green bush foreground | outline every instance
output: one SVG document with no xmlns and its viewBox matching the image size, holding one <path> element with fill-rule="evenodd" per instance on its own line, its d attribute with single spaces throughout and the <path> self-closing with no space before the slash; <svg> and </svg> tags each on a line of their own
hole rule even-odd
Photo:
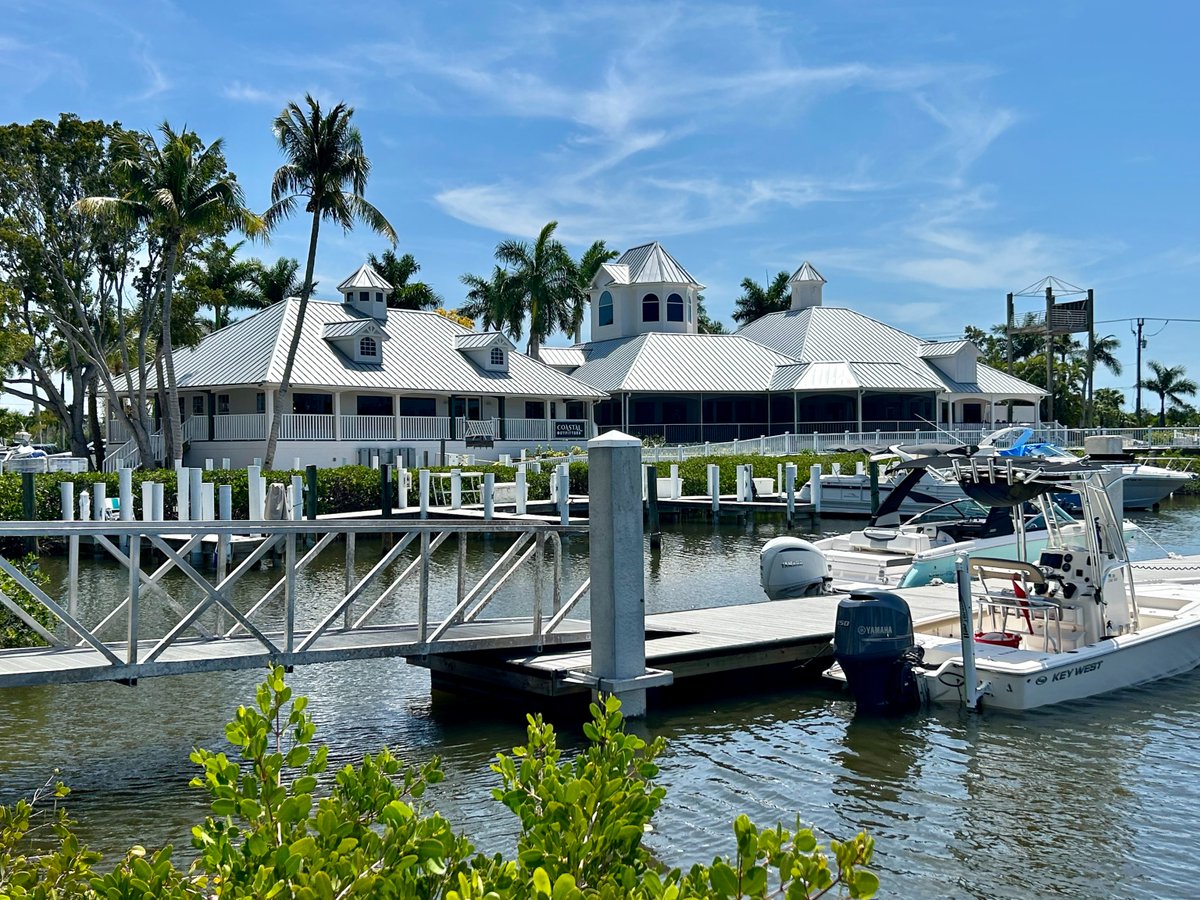
<svg viewBox="0 0 1200 900">
<path fill-rule="evenodd" d="M 190 756 L 202 771 L 190 784 L 211 796 L 211 815 L 191 830 L 198 855 L 185 871 L 175 867 L 170 846 L 152 853 L 135 845 L 109 873 L 94 870 L 101 857 L 82 846 L 58 801 L 68 793 L 61 784 L 0 811 L 0 898 L 343 898 L 347 897 L 570 900 L 574 898 L 815 898 L 835 891 L 853 897 L 874 897 L 879 879 L 868 869 L 874 842 L 865 834 L 830 844 L 831 859 L 808 829 L 759 828 L 742 815 L 733 823 L 736 853 L 683 871 L 661 867 L 641 843 L 666 790 L 654 783 L 664 739 L 647 742 L 625 731 L 617 700 L 592 705 L 587 747 L 573 759 L 564 760 L 553 728 L 538 716 L 528 716 L 528 742 L 492 765 L 502 784 L 492 795 L 521 820 L 516 857 L 483 856 L 439 814 L 421 805 L 426 788 L 443 778 L 437 759 L 418 767 L 406 765 L 386 748 L 328 776 L 328 747 L 314 744 L 315 726 L 304 697 L 293 697 L 277 667 L 257 689 L 254 705 L 240 708 L 225 728 L 234 756 L 199 749 Z"/>
</svg>

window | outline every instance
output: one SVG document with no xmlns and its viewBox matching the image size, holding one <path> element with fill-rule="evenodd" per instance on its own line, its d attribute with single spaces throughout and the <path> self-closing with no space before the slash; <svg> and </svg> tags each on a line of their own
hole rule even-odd
<svg viewBox="0 0 1200 900">
<path fill-rule="evenodd" d="M 378 344 L 374 338 L 368 336 L 360 339 L 359 346 L 359 355 L 365 357 L 378 357 Z"/>
<path fill-rule="evenodd" d="M 451 416 L 458 418 L 464 418 L 475 421 L 481 419 L 481 402 L 479 397 L 455 397 L 451 399 Z"/>
<path fill-rule="evenodd" d="M 258 392 L 256 395 L 256 412 L 260 414 L 264 414 L 266 410 L 265 397 L 265 392 Z"/>
<path fill-rule="evenodd" d="M 437 415 L 437 402 L 435 397 L 401 397 L 399 404 L 399 411 L 401 416 L 422 416 L 431 417 Z"/>
<path fill-rule="evenodd" d="M 503 349 L 500 347 L 492 347 L 490 355 L 490 361 L 493 366 L 503 366 L 505 361 L 505 357 Z"/>
<path fill-rule="evenodd" d="M 382 292 L 375 292 L 375 302 L 380 303 L 384 302 L 384 296 Z"/>
<path fill-rule="evenodd" d="M 384 395 L 361 395 L 356 398 L 356 414 L 360 416 L 393 416 L 393 397 Z"/>
<path fill-rule="evenodd" d="M 567 401 L 565 404 L 565 417 L 568 419 L 575 419 L 577 420 L 585 418 L 585 404 L 581 401 Z"/>
<path fill-rule="evenodd" d="M 230 394 L 217 394 L 217 415 L 228 415 L 230 411 Z"/>
<path fill-rule="evenodd" d="M 369 303 L 370 299 L 370 293 L 366 291 L 360 291 L 359 294 L 359 302 L 364 304 Z"/>
<path fill-rule="evenodd" d="M 293 401 L 293 414 L 310 414 L 331 415 L 333 411 L 333 400 L 332 395 L 328 394 L 297 393 L 292 395 Z"/>
<path fill-rule="evenodd" d="M 660 321 L 659 299 L 656 294 L 651 293 L 644 296 L 642 302 L 642 318 L 643 322 L 656 322 Z"/>
<path fill-rule="evenodd" d="M 613 304 L 613 299 L 610 292 L 604 291 L 599 298 L 598 319 L 598 325 L 603 326 L 612 325 L 614 321 Z"/>
<path fill-rule="evenodd" d="M 556 402 L 552 401 L 550 403 L 550 419 L 558 419 L 557 410 L 557 406 Z"/>
<path fill-rule="evenodd" d="M 545 401 L 525 401 L 525 419 L 545 419 Z"/>
<path fill-rule="evenodd" d="M 204 416 L 204 397 L 201 395 L 194 395 L 192 398 L 192 416 Z"/>
<path fill-rule="evenodd" d="M 667 299 L 667 322 L 684 322 L 684 304 L 683 299 L 678 293 L 671 293 Z"/>
</svg>

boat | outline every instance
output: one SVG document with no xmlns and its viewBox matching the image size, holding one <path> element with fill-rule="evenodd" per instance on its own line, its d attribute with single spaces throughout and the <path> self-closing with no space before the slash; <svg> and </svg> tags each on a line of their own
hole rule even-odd
<svg viewBox="0 0 1200 900">
<path fill-rule="evenodd" d="M 1008 458 L 1033 458 L 1068 463 L 1076 462 L 1081 458 L 1052 443 L 1031 441 L 1034 431 L 1022 425 L 1000 429 L 983 438 L 978 445 L 914 444 L 895 444 L 886 452 L 872 456 L 872 462 L 892 464 L 877 477 L 874 489 L 868 472 L 822 474 L 820 480 L 821 512 L 832 515 L 871 516 L 876 502 L 880 504 L 901 484 L 904 474 L 901 464 L 925 457 L 970 456 Z M 1120 438 L 1101 435 L 1087 438 L 1088 459 L 1118 470 L 1126 477 L 1121 480 L 1123 510 L 1151 509 L 1198 476 L 1190 471 L 1138 461 L 1121 446 Z M 905 497 L 899 512 L 911 516 L 963 497 L 962 487 L 942 469 L 927 466 L 923 477 Z M 812 502 L 811 484 L 804 484 L 798 494 L 800 502 Z M 1058 500 L 1066 509 L 1078 509 L 1078 501 L 1067 494 Z"/>
<path fill-rule="evenodd" d="M 1096 696 L 1186 672 L 1200 665 L 1200 584 L 1192 581 L 1135 582 L 1114 498 L 1125 475 L 1121 469 L 1087 461 L 1064 463 L 1043 459 L 1010 457 L 1002 461 L 993 458 L 948 461 L 966 494 L 986 507 L 1019 505 L 1045 494 L 1073 492 L 1081 496 L 1082 520 L 1092 525 L 1070 533 L 1055 529 L 1036 563 L 959 554 L 956 564 L 958 611 L 914 624 L 909 605 L 900 593 L 879 590 L 854 592 L 839 601 L 835 620 L 834 665 L 826 675 L 849 686 L 860 710 L 883 712 L 912 710 L 926 704 L 949 704 L 1020 711 Z"/>
</svg>

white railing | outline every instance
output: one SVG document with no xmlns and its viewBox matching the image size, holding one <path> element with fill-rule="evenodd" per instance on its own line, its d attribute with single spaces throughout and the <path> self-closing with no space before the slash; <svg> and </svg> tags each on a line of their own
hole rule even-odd
<svg viewBox="0 0 1200 900">
<path fill-rule="evenodd" d="M 422 416 L 400 416 L 395 418 L 398 429 L 397 440 L 446 440 L 450 438 L 450 417 Z"/>
<path fill-rule="evenodd" d="M 132 438 L 132 432 L 125 422 L 119 418 L 110 418 L 106 423 L 106 439 L 109 444 L 113 445 L 122 444 Z"/>
<path fill-rule="evenodd" d="M 283 414 L 281 422 L 279 440 L 332 440 L 334 436 L 335 415 L 327 414 Z"/>
<path fill-rule="evenodd" d="M 268 425 L 265 414 L 255 413 L 253 414 L 228 414 L 215 416 L 213 420 L 213 439 L 234 441 L 247 440 L 266 440 Z"/>
<path fill-rule="evenodd" d="M 193 416 L 186 419 L 181 423 L 182 429 L 182 437 L 185 442 L 207 440 L 208 436 L 208 430 L 207 417 L 203 416 Z"/>
<path fill-rule="evenodd" d="M 396 432 L 396 421 L 394 416 L 371 415 L 343 415 L 341 418 L 342 438 L 348 440 L 383 440 L 388 441 L 395 440 Z"/>
<path fill-rule="evenodd" d="M 130 439 L 107 455 L 102 464 L 103 471 L 108 472 L 116 471 L 122 468 L 138 468 L 144 465 L 135 440 Z M 149 440 L 151 452 L 155 458 L 161 458 L 163 451 L 163 438 L 161 432 L 151 435 Z"/>
<path fill-rule="evenodd" d="M 471 438 L 476 439 L 496 439 L 498 435 L 498 426 L 497 421 L 493 419 L 471 420 L 460 416 L 456 421 L 456 435 L 463 440 Z"/>
<path fill-rule="evenodd" d="M 504 432 L 506 440 L 517 441 L 531 441 L 540 442 L 549 440 L 549 430 L 546 419 L 523 419 L 505 418 L 504 423 Z"/>
</svg>

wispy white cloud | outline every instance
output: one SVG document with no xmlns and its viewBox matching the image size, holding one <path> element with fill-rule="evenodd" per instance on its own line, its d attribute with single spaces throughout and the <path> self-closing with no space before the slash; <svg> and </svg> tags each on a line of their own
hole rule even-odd
<svg viewBox="0 0 1200 900">
<path fill-rule="evenodd" d="M 136 40 L 139 48 L 134 58 L 136 63 L 140 66 L 144 76 L 145 82 L 142 90 L 129 99 L 133 102 L 143 102 L 154 98 L 167 91 L 171 88 L 171 83 L 159 65 L 151 56 L 147 48 L 147 42 L 139 35 Z"/>
<path fill-rule="evenodd" d="M 274 105 L 280 102 L 281 93 L 259 87 L 239 81 L 235 81 L 221 89 L 222 96 L 235 101 L 256 104 L 270 104 Z"/>
</svg>

